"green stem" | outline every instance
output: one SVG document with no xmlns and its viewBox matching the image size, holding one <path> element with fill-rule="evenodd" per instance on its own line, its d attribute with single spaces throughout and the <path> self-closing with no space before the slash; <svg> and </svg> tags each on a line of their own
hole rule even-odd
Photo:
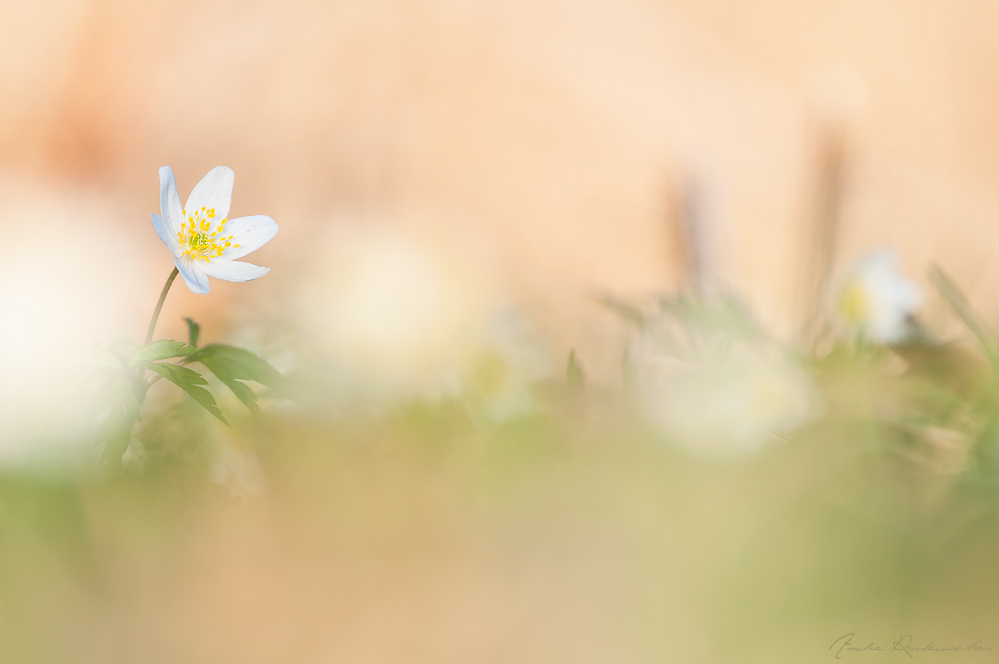
<svg viewBox="0 0 999 664">
<path fill-rule="evenodd" d="M 152 339 L 155 327 L 166 297 L 175 279 L 179 275 L 179 270 L 175 267 L 170 274 L 163 288 L 149 324 L 144 343 L 149 343 Z"/>
</svg>

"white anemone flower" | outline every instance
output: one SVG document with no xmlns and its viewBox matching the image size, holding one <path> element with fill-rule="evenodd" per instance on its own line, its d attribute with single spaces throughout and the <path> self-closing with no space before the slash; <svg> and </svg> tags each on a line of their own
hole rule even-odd
<svg viewBox="0 0 999 664">
<path fill-rule="evenodd" d="M 483 328 L 488 322 L 492 298 L 474 277 L 440 253 L 397 228 L 377 226 L 368 228 L 342 225 L 315 245 L 320 254 L 312 277 L 302 289 L 298 303 L 303 319 L 320 345 L 337 366 L 337 381 L 346 392 L 379 400 L 400 395 L 420 395 L 434 400 L 450 390 L 457 371 L 474 355 Z"/>
<path fill-rule="evenodd" d="M 663 313 L 647 320 L 641 335 L 628 352 L 631 385 L 647 418 L 674 443 L 699 453 L 722 456 L 752 453 L 801 426 L 816 414 L 820 406 L 818 394 L 807 371 L 777 345 L 769 340 L 742 314 L 728 305 L 721 307 L 694 301 L 681 305 L 677 311 Z"/>
<path fill-rule="evenodd" d="M 477 342 L 478 347 L 466 361 L 459 374 L 460 394 L 474 418 L 500 424 L 530 413 L 535 405 L 532 384 L 551 375 L 551 368 L 548 358 L 541 347 L 533 343 L 524 323 L 511 312 L 495 317 Z"/>
<path fill-rule="evenodd" d="M 277 223 L 265 214 L 228 219 L 234 175 L 230 168 L 223 166 L 214 167 L 193 189 L 184 208 L 181 205 L 172 168 L 164 166 L 159 169 L 161 208 L 161 216 L 152 212 L 152 222 L 157 234 L 174 255 L 174 263 L 189 289 L 196 293 L 204 294 L 209 292 L 208 276 L 234 282 L 241 282 L 259 278 L 270 272 L 267 268 L 236 260 L 259 248 L 275 236 L 278 231 Z"/>
<path fill-rule="evenodd" d="M 645 347 L 639 374 L 642 404 L 652 423 L 666 433 L 676 443 L 703 453 L 748 453 L 760 449 L 771 440 L 781 440 L 783 435 L 805 423 L 815 411 L 817 402 L 815 391 L 806 372 L 774 350 L 737 344 L 715 357 L 706 356 L 680 359 Z"/>
<path fill-rule="evenodd" d="M 837 304 L 837 311 L 842 321 L 850 328 L 857 329 L 874 341 L 886 344 L 895 344 L 905 341 L 913 333 L 912 318 L 923 304 L 923 293 L 918 285 L 903 275 L 900 269 L 901 258 L 894 252 L 886 250 L 878 250 L 865 255 L 857 264 L 840 293 Z"/>
</svg>

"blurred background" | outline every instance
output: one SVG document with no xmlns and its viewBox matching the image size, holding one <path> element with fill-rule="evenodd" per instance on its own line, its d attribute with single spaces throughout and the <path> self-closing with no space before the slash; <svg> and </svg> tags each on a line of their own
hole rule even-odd
<svg viewBox="0 0 999 664">
<path fill-rule="evenodd" d="M 211 167 L 224 163 L 236 172 L 231 217 L 266 213 L 280 224 L 279 236 L 246 259 L 272 269 L 262 280 L 239 284 L 213 280 L 209 296 L 174 285 L 160 320 L 159 336 L 186 339 L 185 315 L 200 321 L 205 339 L 249 347 L 311 386 L 261 429 L 173 429 L 140 435 L 135 475 L 110 483 L 12 472 L 0 489 L 0 629 L 10 661 L 595 662 L 819 661 L 842 633 L 887 644 L 914 630 L 941 646 L 977 641 L 999 648 L 989 596 L 996 527 L 992 503 L 960 497 L 940 508 L 939 465 L 912 487 L 892 460 L 867 461 L 869 429 L 822 430 L 808 449 L 713 465 L 661 446 L 625 403 L 622 358 L 635 341 L 634 327 L 599 304 L 598 298 L 714 291 L 740 301 L 773 344 L 799 345 L 839 276 L 871 249 L 893 248 L 904 272 L 925 289 L 929 265 L 941 265 L 987 322 L 999 317 L 999 40 L 999 4 L 982 0 L 883 1 L 749 0 L 465 0 L 228 1 L 0 0 L 0 354 L 4 460 L 79 451 L 79 428 L 51 415 L 64 349 L 141 337 L 172 260 L 148 222 L 159 209 L 158 167 L 173 167 L 182 200 Z M 932 296 L 922 314 L 942 338 L 968 338 Z M 573 349 L 584 371 L 588 397 L 562 391 L 567 359 Z M 837 411 L 797 386 L 795 413 Z M 975 535 L 967 547 L 941 533 L 961 520 Z M 154 474 L 157 440 L 171 449 L 163 476 Z M 183 420 L 166 397 L 156 402 L 158 417 Z M 962 652 L 953 661 L 990 661 L 987 654 Z M 210 439 L 211 455 L 184 445 Z M 456 388 L 466 406 L 449 411 Z"/>
<path fill-rule="evenodd" d="M 833 134 L 847 142 L 842 218 L 834 252 L 846 261 L 872 246 L 897 246 L 918 277 L 931 259 L 942 263 L 984 304 L 993 276 L 999 133 L 993 122 L 999 91 L 992 74 L 999 51 L 991 38 L 996 9 L 988 2 L 862 3 L 782 2 L 440 2 L 122 3 L 70 1 L 3 4 L 0 142 L 5 227 L 25 227 L 29 214 L 65 216 L 38 207 L 54 202 L 107 223 L 102 239 L 123 238 L 141 268 L 103 288 L 139 324 L 170 260 L 148 231 L 148 213 L 158 209 L 156 167 L 172 165 L 183 197 L 212 166 L 225 163 L 236 171 L 233 215 L 265 213 L 279 221 L 283 235 L 257 255 L 275 270 L 267 280 L 236 288 L 220 283 L 220 298 L 172 297 L 163 324 L 178 325 L 179 311 L 227 318 L 236 298 L 261 302 L 295 287 L 312 239 L 344 218 L 406 228 L 438 249 L 461 255 L 488 254 L 471 267 L 492 273 L 558 348 L 605 352 L 603 315 L 588 300 L 592 290 L 631 292 L 673 288 L 683 276 L 677 218 L 691 179 L 711 202 L 716 272 L 777 332 L 792 334 L 822 182 L 825 145 Z"/>
</svg>

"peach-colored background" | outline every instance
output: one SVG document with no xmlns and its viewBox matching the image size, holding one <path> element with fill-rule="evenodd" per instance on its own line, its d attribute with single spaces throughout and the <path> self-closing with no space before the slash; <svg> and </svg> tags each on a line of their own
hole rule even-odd
<svg viewBox="0 0 999 664">
<path fill-rule="evenodd" d="M 232 215 L 267 213 L 281 223 L 281 235 L 251 258 L 275 268 L 266 279 L 240 287 L 217 281 L 208 299 L 177 290 L 164 311 L 164 331 L 180 334 L 179 317 L 187 312 L 221 325 L 234 305 L 242 316 L 262 302 L 279 304 L 295 284 L 316 232 L 344 217 L 389 219 L 455 252 L 489 253 L 476 267 L 494 272 L 560 353 L 574 345 L 595 366 L 616 362 L 606 340 L 618 327 L 589 297 L 596 290 L 633 294 L 677 287 L 682 274 L 677 212 L 683 184 L 694 178 L 711 208 L 711 243 L 718 280 L 746 299 L 766 326 L 787 337 L 800 326 L 802 283 L 813 255 L 807 245 L 814 222 L 822 140 L 832 128 L 845 131 L 847 150 L 846 186 L 836 257 L 841 266 L 867 248 L 892 244 L 905 254 L 907 272 L 920 278 L 931 260 L 942 264 L 990 317 L 997 313 L 995 260 L 999 225 L 999 6 L 982 0 L 885 1 L 719 0 L 348 0 L 340 2 L 127 2 L 123 0 L 2 1 L 0 14 L 0 205 L 54 197 L 109 220 L 142 260 L 109 289 L 136 337 L 170 261 L 148 226 L 148 213 L 158 208 L 156 167 L 173 165 L 183 197 L 209 168 L 222 162 L 237 171 Z M 112 250 L 94 260 L 115 263 Z"/>
</svg>

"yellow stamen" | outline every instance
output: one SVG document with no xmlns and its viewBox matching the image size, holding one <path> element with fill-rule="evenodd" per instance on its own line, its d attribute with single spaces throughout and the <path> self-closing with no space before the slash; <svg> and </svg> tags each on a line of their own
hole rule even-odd
<svg viewBox="0 0 999 664">
<path fill-rule="evenodd" d="M 224 225 L 227 219 L 223 219 L 216 223 L 213 219 L 215 212 L 214 208 L 209 209 L 205 206 L 195 211 L 193 215 L 187 215 L 187 219 L 183 221 L 177 236 L 184 256 L 209 263 L 215 258 L 223 258 L 224 250 L 232 246 L 233 235 L 222 236 Z M 202 217 L 202 210 L 206 216 Z"/>
</svg>

